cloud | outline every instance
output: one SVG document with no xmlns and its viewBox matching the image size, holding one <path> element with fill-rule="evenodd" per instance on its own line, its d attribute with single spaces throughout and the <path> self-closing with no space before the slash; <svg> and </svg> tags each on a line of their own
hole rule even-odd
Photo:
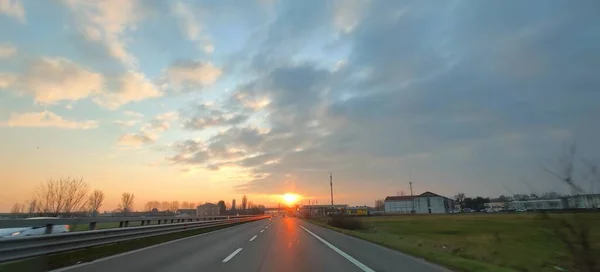
<svg viewBox="0 0 600 272">
<path fill-rule="evenodd" d="M 146 79 L 144 75 L 139 73 L 130 71 L 113 78 L 107 78 L 101 74 L 94 72 L 67 59 L 56 57 L 57 58 L 42 57 L 31 62 L 23 73 L 17 74 L 0 73 L 0 88 L 7 89 L 20 93 L 33 96 L 36 103 L 45 104 L 55 104 L 60 101 L 75 101 L 90 98 L 99 105 L 112 109 L 116 109 L 122 105 L 151 98 L 160 97 L 162 94 L 153 83 Z"/>
<path fill-rule="evenodd" d="M 0 44 L 0 59 L 2 58 L 6 58 L 14 56 L 17 52 L 17 48 L 10 44 Z"/>
<path fill-rule="evenodd" d="M 178 1 L 173 4 L 172 9 L 174 14 L 177 18 L 181 29 L 186 38 L 197 43 L 204 53 L 209 54 L 214 52 L 214 46 L 210 38 L 207 34 L 203 33 L 203 26 L 201 21 L 197 18 L 196 14 L 203 13 L 195 9 L 192 5 L 186 4 L 182 1 Z"/>
<path fill-rule="evenodd" d="M 200 39 L 200 34 L 202 30 L 202 26 L 196 18 L 195 14 L 191 11 L 189 6 L 178 0 L 173 6 L 173 11 L 175 15 L 179 18 L 181 26 L 186 36 L 189 40 L 195 41 Z"/>
<path fill-rule="evenodd" d="M 101 96 L 94 99 L 95 102 L 105 107 L 112 109 L 116 109 L 122 105 L 147 99 L 160 97 L 162 94 L 153 83 L 146 79 L 143 74 L 131 71 L 130 70 L 116 80 L 116 90 L 111 92 L 106 92 Z"/>
<path fill-rule="evenodd" d="M 160 134 L 168 130 L 171 126 L 171 122 L 176 121 L 180 115 L 176 112 L 172 111 L 158 114 L 147 123 L 143 125 L 137 133 L 128 133 L 122 136 L 118 139 L 117 144 L 123 146 L 139 146 L 155 142 L 159 138 Z M 115 121 L 120 125 L 128 127 L 132 126 L 139 120 L 131 120 L 127 121 Z M 138 116 L 131 112 L 127 112 L 131 115 Z"/>
<path fill-rule="evenodd" d="M 123 127 L 131 127 L 135 125 L 138 121 L 136 120 L 117 120 L 113 122 Z"/>
<path fill-rule="evenodd" d="M 0 73 L 0 89 L 6 89 L 10 87 L 10 86 L 14 86 L 14 85 L 17 80 L 17 76 L 13 74 L 5 73 Z"/>
<path fill-rule="evenodd" d="M 212 137 L 208 141 L 194 140 L 188 140 L 177 142 L 172 145 L 176 154 L 166 159 L 176 164 L 197 165 L 201 165 L 211 170 L 219 170 L 219 166 L 227 165 L 232 166 L 242 165 L 246 166 L 250 164 L 249 160 L 256 159 L 256 151 L 260 149 L 261 144 L 265 142 L 267 135 L 254 128 L 247 127 L 243 128 L 231 128 Z"/>
<path fill-rule="evenodd" d="M 74 101 L 101 94 L 103 90 L 105 80 L 103 75 L 93 72 L 67 59 L 61 58 L 51 58 L 45 57 L 36 60 L 29 64 L 28 68 L 23 74 L 17 75 L 5 74 L 0 77 L 0 87 L 13 90 L 25 94 L 32 95 L 37 103 L 48 104 L 52 104 L 63 100 Z"/>
<path fill-rule="evenodd" d="M 135 118 L 142 118 L 144 115 L 142 113 L 131 111 L 124 111 L 123 114 L 130 117 Z"/>
<path fill-rule="evenodd" d="M 128 133 L 123 135 L 118 139 L 117 144 L 118 145 L 123 146 L 138 147 L 145 144 L 152 143 L 156 140 L 149 136 L 142 133 L 134 134 L 136 133 Z"/>
<path fill-rule="evenodd" d="M 206 128 L 213 127 L 235 125 L 241 124 L 245 122 L 249 117 L 243 113 L 239 112 L 227 112 L 213 108 L 209 106 L 205 105 L 201 105 L 196 108 L 197 111 L 194 116 L 190 118 L 184 119 L 183 123 L 183 127 L 189 130 L 202 130 Z"/>
<path fill-rule="evenodd" d="M 53 113 L 49 111 L 44 111 L 42 112 L 12 113 L 10 117 L 7 121 L 2 124 L 3 126 L 14 127 L 52 127 L 66 129 L 79 129 L 84 130 L 98 128 L 98 122 L 89 120 L 80 122 L 76 121 L 71 121 L 63 119 L 62 117 Z"/>
<path fill-rule="evenodd" d="M 195 61 L 178 61 L 174 63 L 164 71 L 164 75 L 165 81 L 177 90 L 197 90 L 212 85 L 221 76 L 222 72 L 220 69 L 209 62 Z"/>
<path fill-rule="evenodd" d="M 334 2 L 334 11 L 333 18 L 334 26 L 339 30 L 345 33 L 351 32 L 359 23 L 362 18 L 364 10 L 368 7 L 369 1 L 359 0 L 347 0 L 345 1 L 338 1 Z"/>
<path fill-rule="evenodd" d="M 170 158 L 175 162 L 215 168 L 224 163 L 250 171 L 249 182 L 242 184 L 235 189 L 261 193 L 280 192 L 292 183 L 301 188 L 315 188 L 331 172 L 343 182 L 346 193 L 372 183 L 373 188 L 399 188 L 406 182 L 409 170 L 419 178 L 419 191 L 435 190 L 443 194 L 455 193 L 456 188 L 467 188 L 469 194 L 501 194 L 503 185 L 519 187 L 513 180 L 519 175 L 533 176 L 535 180 L 546 180 L 534 171 L 539 162 L 555 155 L 564 139 L 576 135 L 579 144 L 592 154 L 600 152 L 596 139 L 599 131 L 593 118 L 600 115 L 597 105 L 600 80 L 592 71 L 600 70 L 600 60 L 594 49 L 600 46 L 600 41 L 589 35 L 589 30 L 600 25 L 591 6 L 560 2 L 532 1 L 517 4 L 479 2 L 475 4 L 414 2 L 370 1 L 360 13 L 336 21 L 335 14 L 319 11 L 311 14 L 311 22 L 294 17 L 287 11 L 315 10 L 308 2 L 285 3 L 273 24 L 258 33 L 260 48 L 245 52 L 252 61 L 252 79 L 239 84 L 233 91 L 228 108 L 244 114 L 265 117 L 269 132 L 244 134 L 238 123 L 204 142 L 202 147 L 186 153 L 180 152 Z M 315 24 L 330 21 L 334 30 L 344 33 L 328 33 L 339 38 L 332 47 L 348 49 L 348 53 L 334 60 L 344 59 L 344 66 L 333 70 L 324 69 L 321 61 L 300 61 L 299 53 L 307 40 L 328 39 L 324 36 L 317 37 Z M 206 109 L 199 117 L 198 128 L 223 123 Z M 388 192 L 381 189 L 360 196 L 368 201 Z M 553 187 L 539 181 L 540 190 Z M 258 107 L 256 101 L 266 101 Z"/>
<path fill-rule="evenodd" d="M 97 1 L 75 0 L 62 0 L 76 17 L 77 25 L 84 37 L 90 41 L 99 43 L 105 47 L 110 56 L 114 57 L 128 67 L 133 69 L 137 64 L 137 59 L 128 51 L 124 38 L 128 30 L 132 30 L 136 28 L 136 23 L 142 19 L 145 12 L 143 5 L 137 0 L 126 1 L 114 0 Z"/>
<path fill-rule="evenodd" d="M 214 52 L 215 48 L 213 44 L 207 44 L 202 47 L 202 48 L 205 53 L 209 54 Z"/>
<path fill-rule="evenodd" d="M 12 17 L 16 19 L 21 23 L 25 23 L 25 9 L 24 9 L 21 1 L 19 0 L 0 0 L 0 13 L 4 14 L 7 16 Z"/>
</svg>

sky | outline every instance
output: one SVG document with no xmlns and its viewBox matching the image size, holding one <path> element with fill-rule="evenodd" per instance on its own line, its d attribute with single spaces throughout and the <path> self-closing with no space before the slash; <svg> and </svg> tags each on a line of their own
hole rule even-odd
<svg viewBox="0 0 600 272">
<path fill-rule="evenodd" d="M 588 162 L 600 162 L 600 75 L 600 3 L 594 0 L 422 1 L 371 0 L 305 1 L 261 0 L 236 1 L 0 0 L 0 206 L 0 211 L 9 211 L 14 203 L 25 203 L 43 181 L 70 177 L 82 178 L 93 188 L 106 193 L 105 210 L 116 209 L 121 192 L 135 193 L 135 208 L 141 209 L 147 201 L 229 202 L 246 194 L 253 203 L 276 206 L 285 192 L 302 195 L 301 202 L 329 203 L 329 173 L 333 174 L 334 202 L 355 205 L 373 205 L 374 200 L 409 192 L 409 181 L 415 194 L 429 191 L 450 197 L 459 192 L 487 197 L 519 193 L 564 192 L 568 189 L 544 169 L 560 169 L 558 159 L 567 146 L 575 142 L 579 158 Z M 598 192 L 600 187 L 581 183 L 586 190 Z"/>
</svg>

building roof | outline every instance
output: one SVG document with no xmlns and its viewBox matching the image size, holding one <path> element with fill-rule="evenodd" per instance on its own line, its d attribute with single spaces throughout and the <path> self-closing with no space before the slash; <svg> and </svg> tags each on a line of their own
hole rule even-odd
<svg viewBox="0 0 600 272">
<path fill-rule="evenodd" d="M 308 209 L 309 208 L 332 208 L 330 207 L 339 208 L 346 208 L 349 206 L 346 204 L 337 204 L 332 206 L 332 205 L 323 204 L 321 205 L 304 205 L 300 208 Z"/>
<path fill-rule="evenodd" d="M 417 197 L 414 196 L 389 196 L 385 198 L 385 201 L 399 201 L 412 200 Z"/>
<path fill-rule="evenodd" d="M 389 196 L 385 198 L 385 201 L 409 201 L 414 199 L 418 197 L 442 197 L 448 199 L 450 199 L 449 198 L 442 196 L 428 191 L 416 196 Z"/>
<path fill-rule="evenodd" d="M 211 208 L 219 206 L 216 204 L 210 203 L 206 202 L 208 203 L 202 204 L 197 206 L 197 208 Z"/>
</svg>

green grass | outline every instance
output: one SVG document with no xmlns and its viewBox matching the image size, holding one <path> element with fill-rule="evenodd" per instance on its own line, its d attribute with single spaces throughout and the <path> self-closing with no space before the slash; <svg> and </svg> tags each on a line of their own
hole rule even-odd
<svg viewBox="0 0 600 272">
<path fill-rule="evenodd" d="M 97 229 L 119 228 L 119 222 L 108 222 L 104 223 L 97 223 L 96 228 Z M 71 232 L 78 231 L 85 231 L 89 230 L 89 224 L 73 224 L 75 225 L 70 225 L 70 230 Z M 141 222 L 130 222 L 129 227 L 135 226 L 141 226 Z"/>
<path fill-rule="evenodd" d="M 83 249 L 43 256 L 35 257 L 27 259 L 4 263 L 0 263 L 0 271 L 46 271 L 68 266 L 84 262 L 89 262 L 101 258 L 153 245 L 169 241 L 229 227 L 244 223 L 238 223 L 225 226 L 218 226 L 175 233 L 156 236 L 148 238 L 138 239 L 106 245 Z"/>
<path fill-rule="evenodd" d="M 416 256 L 420 257 L 458 271 L 556 271 L 554 265 L 573 271 L 572 261 L 563 244 L 551 231 L 555 219 L 576 217 L 590 227 L 593 249 L 600 255 L 600 213 L 582 214 L 553 214 L 550 219 L 542 219 L 540 215 L 529 213 L 525 214 L 493 214 L 439 215 L 421 215 L 364 217 L 360 218 L 366 228 L 357 232 L 329 227 L 326 223 L 327 218 L 313 219 L 311 221 L 320 225 L 366 240 Z"/>
</svg>

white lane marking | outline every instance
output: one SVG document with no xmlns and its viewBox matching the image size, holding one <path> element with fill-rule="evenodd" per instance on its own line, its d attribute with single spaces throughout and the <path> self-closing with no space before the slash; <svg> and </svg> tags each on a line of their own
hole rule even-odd
<svg viewBox="0 0 600 272">
<path fill-rule="evenodd" d="M 366 272 L 376 272 L 357 260 L 328 242 L 304 227 L 305 226 L 301 226 L 302 230 L 303 229 L 329 247 L 352 263 L 361 269 Z"/>
<path fill-rule="evenodd" d="M 226 231 L 244 226 L 248 226 L 245 224 L 229 227 L 209 232 L 177 239 L 154 245 L 114 255 L 94 260 L 90 262 L 87 262 L 53 270 L 50 272 L 62 272 L 97 263 L 108 260 L 113 259 L 132 254 L 146 250 L 166 245 L 203 236 L 212 234 Z M 261 222 L 259 221 L 253 221 L 256 222 Z M 251 222 L 246 224 L 251 224 Z"/>
<path fill-rule="evenodd" d="M 261 233 L 264 232 L 264 229 L 260 231 Z"/>
<path fill-rule="evenodd" d="M 223 260 L 222 262 L 225 263 L 232 259 L 232 258 L 242 250 L 242 248 L 239 248 L 233 252 L 228 256 L 224 259 Z"/>
<path fill-rule="evenodd" d="M 257 238 L 257 235 L 255 235 L 248 241 L 252 241 Z"/>
</svg>

